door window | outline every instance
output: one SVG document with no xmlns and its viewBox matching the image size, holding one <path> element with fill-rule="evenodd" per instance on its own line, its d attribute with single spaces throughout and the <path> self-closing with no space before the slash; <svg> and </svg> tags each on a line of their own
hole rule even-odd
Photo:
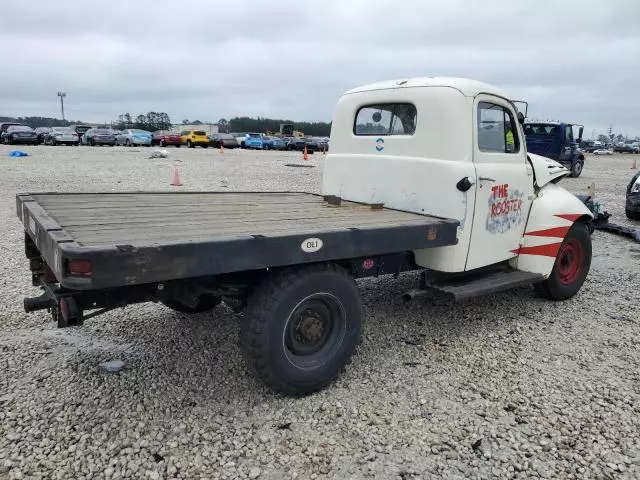
<svg viewBox="0 0 640 480">
<path fill-rule="evenodd" d="M 516 123 L 514 117 L 508 109 L 499 105 L 487 102 L 480 102 L 478 105 L 477 117 L 478 149 L 484 152 L 509 153 L 518 153 L 520 149 L 520 145 Z"/>
</svg>

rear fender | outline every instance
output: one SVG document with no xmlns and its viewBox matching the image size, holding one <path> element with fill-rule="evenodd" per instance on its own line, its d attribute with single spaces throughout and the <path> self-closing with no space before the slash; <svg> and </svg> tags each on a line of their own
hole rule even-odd
<svg viewBox="0 0 640 480">
<path fill-rule="evenodd" d="M 510 265 L 516 269 L 541 274 L 546 277 L 551 274 L 559 248 L 572 225 L 576 222 L 590 222 L 593 216 L 589 209 L 575 196 L 556 184 L 549 183 L 539 190 L 532 204 L 526 228 L 522 238 L 520 247 L 513 252 L 518 255 L 510 260 Z"/>
</svg>

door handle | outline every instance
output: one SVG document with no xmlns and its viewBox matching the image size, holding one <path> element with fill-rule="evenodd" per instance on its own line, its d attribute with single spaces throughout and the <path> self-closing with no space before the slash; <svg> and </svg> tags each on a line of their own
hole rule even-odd
<svg viewBox="0 0 640 480">
<path fill-rule="evenodd" d="M 461 179 L 461 180 L 457 182 L 456 187 L 459 191 L 464 192 L 468 191 L 475 182 L 470 181 L 469 177 L 468 176 Z"/>
<path fill-rule="evenodd" d="M 488 181 L 495 182 L 496 180 L 492 178 L 488 177 L 479 177 L 479 180 L 482 181 Z"/>
</svg>

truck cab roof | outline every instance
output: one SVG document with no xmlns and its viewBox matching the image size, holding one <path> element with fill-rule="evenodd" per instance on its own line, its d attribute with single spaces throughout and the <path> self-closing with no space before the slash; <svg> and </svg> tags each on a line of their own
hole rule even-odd
<svg viewBox="0 0 640 480">
<path fill-rule="evenodd" d="M 486 83 L 466 78 L 448 77 L 415 77 L 413 78 L 392 80 L 369 84 L 352 89 L 346 92 L 345 95 L 369 91 L 391 89 L 419 87 L 449 87 L 457 90 L 467 97 L 474 97 L 481 93 L 485 93 L 494 95 L 505 98 L 509 98 L 503 91 L 493 86 Z"/>
</svg>

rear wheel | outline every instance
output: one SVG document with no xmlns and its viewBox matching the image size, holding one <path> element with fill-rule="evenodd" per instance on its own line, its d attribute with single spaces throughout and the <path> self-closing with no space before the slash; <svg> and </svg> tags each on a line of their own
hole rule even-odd
<svg viewBox="0 0 640 480">
<path fill-rule="evenodd" d="M 189 139 L 186 144 L 188 148 L 194 148 L 192 143 Z"/>
<path fill-rule="evenodd" d="M 199 298 L 195 307 L 186 305 L 177 300 L 172 299 L 163 301 L 162 303 L 169 308 L 175 311 L 186 314 L 192 314 L 203 313 L 211 310 L 217 306 L 221 301 L 220 297 L 218 297 L 211 295 L 204 295 Z"/>
<path fill-rule="evenodd" d="M 210 146 L 207 144 L 203 144 L 202 147 L 206 149 Z"/>
<path fill-rule="evenodd" d="M 162 147 L 166 146 L 165 145 L 164 139 L 163 141 L 162 138 L 159 142 L 159 146 Z"/>
<path fill-rule="evenodd" d="M 179 148 L 182 146 L 179 144 L 174 145 L 177 147 L 175 148 Z"/>
<path fill-rule="evenodd" d="M 361 338 L 362 326 L 362 306 L 360 294 L 353 278 L 342 268 L 332 265 L 319 265 L 311 267 L 281 272 L 263 282 L 249 299 L 248 308 L 241 327 L 240 339 L 248 364 L 263 382 L 279 392 L 291 395 L 301 395 L 321 389 L 333 381 L 349 361 Z"/>
<path fill-rule="evenodd" d="M 131 142 L 128 138 L 125 142 L 125 144 L 128 148 L 129 147 L 131 146 Z"/>
<path fill-rule="evenodd" d="M 590 268 L 592 253 L 591 237 L 586 224 L 576 222 L 570 229 L 560 247 L 558 251 L 552 272 L 546 280 L 534 286 L 540 295 L 553 300 L 565 300 L 575 295 L 580 289 L 585 280 Z"/>
</svg>

